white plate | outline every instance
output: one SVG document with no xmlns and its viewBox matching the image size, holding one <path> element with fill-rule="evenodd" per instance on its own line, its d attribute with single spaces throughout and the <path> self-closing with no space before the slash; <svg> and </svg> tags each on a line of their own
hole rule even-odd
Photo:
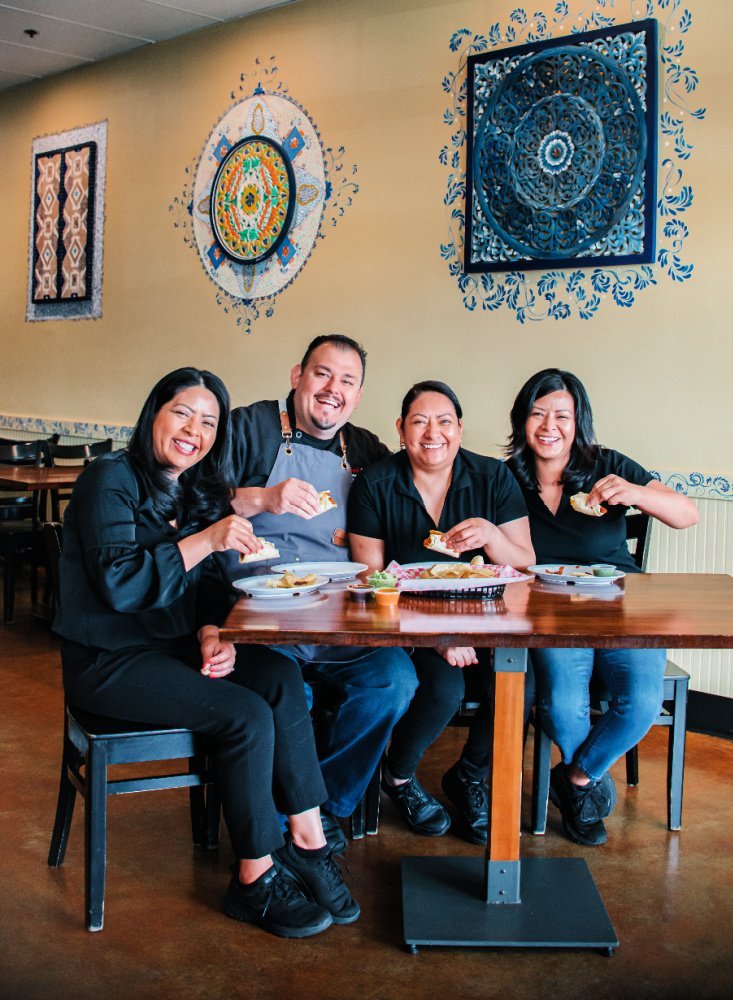
<svg viewBox="0 0 733 1000">
<path fill-rule="evenodd" d="M 492 566 L 500 571 L 500 575 L 496 577 L 482 577 L 462 579 L 441 578 L 421 579 L 409 576 L 414 571 L 422 571 L 430 568 L 435 565 L 444 565 L 451 568 L 455 567 L 468 566 L 466 562 L 439 562 L 430 561 L 398 565 L 396 569 L 399 589 L 406 592 L 435 591 L 444 590 L 448 591 L 467 590 L 504 585 L 529 579 L 528 575 L 520 572 L 508 566 Z M 388 572 L 392 572 L 392 564 L 386 568 Z"/>
<path fill-rule="evenodd" d="M 625 573 L 617 570 L 612 576 L 600 577 L 593 576 L 590 565 L 556 564 L 529 565 L 528 570 L 545 582 L 566 585 L 593 586 L 607 586 L 625 577 Z M 562 573 L 557 573 L 558 569 L 562 569 Z"/>
<path fill-rule="evenodd" d="M 355 562 L 343 562 L 339 561 L 325 562 L 305 562 L 295 561 L 288 563 L 281 563 L 273 566 L 272 571 L 276 573 L 294 572 L 299 576 L 307 575 L 312 573 L 326 577 L 332 581 L 341 581 L 353 579 L 360 573 L 368 568 L 366 564 Z"/>
<path fill-rule="evenodd" d="M 314 583 L 291 588 L 278 588 L 268 586 L 268 581 L 279 581 L 281 576 L 256 576 L 242 578 L 232 582 L 235 588 L 258 599 L 284 599 L 296 597 L 312 593 L 329 582 L 328 578 L 324 576 L 318 576 Z M 305 571 L 302 575 L 308 575 Z"/>
</svg>

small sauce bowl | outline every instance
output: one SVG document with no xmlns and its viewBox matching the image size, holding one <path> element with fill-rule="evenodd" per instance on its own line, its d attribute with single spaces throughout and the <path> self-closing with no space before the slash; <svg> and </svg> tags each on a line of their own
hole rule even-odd
<svg viewBox="0 0 733 1000">
<path fill-rule="evenodd" d="M 597 577 L 610 577 L 616 575 L 616 569 L 615 565 L 609 564 L 593 564 L 591 568 L 593 575 Z"/>
<path fill-rule="evenodd" d="M 380 588 L 374 591 L 374 597 L 378 606 L 384 607 L 397 605 L 400 597 L 400 592 L 397 588 L 388 587 L 384 588 Z"/>
<path fill-rule="evenodd" d="M 351 584 L 347 586 L 347 588 L 352 600 L 362 603 L 370 599 L 374 592 L 374 588 L 366 584 Z"/>
</svg>

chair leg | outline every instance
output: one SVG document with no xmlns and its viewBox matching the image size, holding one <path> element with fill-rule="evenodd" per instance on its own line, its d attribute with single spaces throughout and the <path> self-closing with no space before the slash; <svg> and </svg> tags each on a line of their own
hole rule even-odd
<svg viewBox="0 0 733 1000">
<path fill-rule="evenodd" d="M 637 786 L 639 782 L 638 755 L 638 745 L 630 749 L 626 754 L 626 782 L 628 786 Z"/>
<path fill-rule="evenodd" d="M 218 848 L 220 843 L 220 826 L 221 802 L 218 787 L 214 780 L 206 786 L 206 845 L 207 849 L 213 850 Z"/>
<path fill-rule="evenodd" d="M 542 835 L 546 832 L 550 777 L 550 769 L 552 742 L 543 729 L 538 719 L 535 719 L 534 734 L 533 774 L 532 791 L 532 832 L 536 835 Z"/>
<path fill-rule="evenodd" d="M 350 817 L 350 835 L 352 840 L 363 839 L 365 832 L 365 803 L 366 793 L 357 805 Z"/>
<path fill-rule="evenodd" d="M 377 835 L 379 823 L 380 807 L 381 765 L 376 769 L 368 786 L 364 802 L 365 808 L 365 830 L 366 834 L 372 836 Z"/>
<path fill-rule="evenodd" d="M 106 863 L 107 802 L 107 768 L 106 751 L 99 741 L 93 739 L 90 743 L 86 769 L 85 848 L 85 903 L 87 927 L 88 931 L 99 931 L 103 928 Z"/>
<path fill-rule="evenodd" d="M 15 548 L 10 538 L 5 548 L 3 569 L 4 577 L 4 621 L 7 625 L 13 618 L 14 606 L 15 570 Z"/>
<path fill-rule="evenodd" d="M 668 828 L 673 831 L 681 829 L 686 731 L 686 713 L 689 679 L 683 679 L 674 684 L 673 719 L 668 738 Z"/>
<path fill-rule="evenodd" d="M 76 799 L 76 789 L 68 777 L 69 755 L 74 750 L 65 736 L 65 744 L 62 760 L 56 813 L 48 858 L 48 864 L 51 868 L 60 866 L 64 860 Z"/>
</svg>

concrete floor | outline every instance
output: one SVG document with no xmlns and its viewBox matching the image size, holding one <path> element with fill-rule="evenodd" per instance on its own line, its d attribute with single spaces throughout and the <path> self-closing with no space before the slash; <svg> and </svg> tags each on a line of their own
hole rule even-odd
<svg viewBox="0 0 733 1000">
<path fill-rule="evenodd" d="M 63 693 L 55 641 L 45 625 L 33 622 L 21 602 L 17 623 L 0 628 L 0 666 L 4 707 L 0 749 L 9 776 L 0 813 L 0 998 L 116 999 L 121 998 L 292 998 L 296 1000 L 362 1000 L 550 997 L 572 998 L 733 998 L 733 864 L 731 859 L 733 743 L 694 734 L 688 735 L 683 831 L 669 834 L 665 824 L 666 732 L 655 728 L 644 742 L 640 757 L 641 785 L 627 789 L 622 764 L 614 769 L 620 796 L 606 846 L 588 850 L 565 839 L 552 806 L 546 837 L 522 836 L 523 856 L 585 857 L 622 943 L 612 959 L 593 952 L 425 949 L 411 957 L 402 948 L 399 863 L 402 855 L 472 855 L 477 850 L 450 835 L 434 841 L 415 837 L 400 826 L 389 802 L 384 803 L 380 835 L 352 844 L 347 855 L 353 892 L 362 904 L 362 919 L 350 927 L 332 927 L 324 935 L 301 942 L 283 941 L 224 917 L 218 910 L 232 859 L 228 846 L 209 854 L 191 847 L 185 790 L 110 799 L 106 917 L 102 933 L 88 934 L 83 925 L 83 805 L 78 803 L 65 864 L 54 871 L 45 865 L 57 791 Z M 460 748 L 461 730 L 446 732 L 424 764 L 423 781 L 433 791 Z M 523 808 L 526 826 L 530 803 L 525 793 Z"/>
</svg>

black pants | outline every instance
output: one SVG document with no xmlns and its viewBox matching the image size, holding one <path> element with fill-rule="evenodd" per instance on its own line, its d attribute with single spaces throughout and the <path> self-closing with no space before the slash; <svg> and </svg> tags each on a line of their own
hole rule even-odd
<svg viewBox="0 0 733 1000">
<path fill-rule="evenodd" d="M 201 655 L 197 640 L 190 638 L 152 647 L 109 651 L 95 650 L 63 640 L 61 650 L 67 699 L 86 710 L 111 717 L 164 726 L 182 726 L 210 737 L 215 744 L 215 765 L 224 816 L 238 858 L 258 858 L 270 853 L 284 843 L 276 813 L 296 814 L 321 804 L 327 796 L 319 768 L 301 674 L 297 666 L 286 658 L 262 671 L 255 662 L 237 659 L 235 670 L 225 679 L 214 679 L 200 675 Z"/>
<path fill-rule="evenodd" d="M 491 728 L 490 695 L 492 680 L 491 650 L 487 649 L 476 649 L 478 664 L 463 668 L 452 667 L 435 649 L 415 648 L 411 654 L 419 682 L 417 691 L 407 711 L 394 728 L 388 754 L 388 767 L 393 776 L 399 779 L 411 777 L 415 772 L 425 752 L 454 716 L 467 692 L 469 699 L 479 702 L 479 707 L 471 721 L 461 758 L 467 776 L 474 780 L 485 780 L 489 769 Z M 534 679 L 530 662 L 525 680 L 525 725 L 534 701 Z"/>
</svg>

